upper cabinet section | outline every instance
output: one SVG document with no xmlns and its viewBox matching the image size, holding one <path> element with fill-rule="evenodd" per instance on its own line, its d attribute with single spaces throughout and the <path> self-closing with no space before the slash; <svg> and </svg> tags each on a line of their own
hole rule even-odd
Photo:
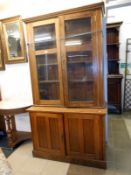
<svg viewBox="0 0 131 175">
<path fill-rule="evenodd" d="M 103 62 L 102 49 L 102 9 L 103 5 L 101 3 L 93 7 L 92 6 L 80 8 L 49 15 L 50 18 L 43 16 L 43 20 L 32 22 L 28 23 L 27 25 L 29 48 L 29 58 L 31 71 L 32 81 L 32 85 L 34 100 L 34 104 L 57 105 L 63 105 L 71 107 L 80 107 L 102 106 L 104 105 L 103 94 L 102 66 Z"/>
<path fill-rule="evenodd" d="M 16 63 L 25 62 L 26 60 L 25 42 L 24 37 L 22 21 L 20 17 L 18 16 L 19 17 L 14 17 L 2 20 L 3 30 L 3 41 L 4 51 L 4 55 L 6 62 L 7 63 L 11 64 L 12 63 Z"/>
</svg>

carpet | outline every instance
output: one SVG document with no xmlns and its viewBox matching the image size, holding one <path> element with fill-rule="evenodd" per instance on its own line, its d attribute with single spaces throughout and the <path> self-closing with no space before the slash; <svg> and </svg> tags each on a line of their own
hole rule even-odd
<svg viewBox="0 0 131 175">
<path fill-rule="evenodd" d="M 12 171 L 10 166 L 2 151 L 1 147 L 0 150 L 0 175 L 12 175 Z"/>
<path fill-rule="evenodd" d="M 14 149 L 9 148 L 8 145 L 7 136 L 5 135 L 0 135 L 0 147 L 2 150 L 6 158 L 9 156 L 10 156 L 11 153 L 13 153 Z"/>
</svg>

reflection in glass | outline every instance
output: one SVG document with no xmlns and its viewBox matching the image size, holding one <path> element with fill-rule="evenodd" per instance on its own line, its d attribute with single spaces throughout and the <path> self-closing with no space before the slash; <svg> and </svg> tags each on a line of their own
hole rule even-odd
<svg viewBox="0 0 131 175">
<path fill-rule="evenodd" d="M 69 99 L 72 101 L 92 101 L 94 97 L 93 96 L 94 77 L 93 76 L 93 65 L 92 56 L 93 58 L 92 51 L 92 43 L 91 24 L 91 18 L 84 18 L 82 19 L 77 19 L 69 20 L 65 22 L 65 32 L 66 36 L 65 37 L 66 55 L 67 59 L 68 81 L 69 95 Z"/>
<path fill-rule="evenodd" d="M 5 26 L 7 35 L 8 43 L 9 53 L 10 57 L 22 57 L 22 53 L 20 41 L 20 36 L 19 27 L 19 23 L 7 23 Z"/>
<path fill-rule="evenodd" d="M 42 55 L 36 56 L 37 68 L 38 81 L 39 85 L 39 89 L 40 99 L 43 100 L 58 100 L 59 98 L 59 85 L 58 72 L 57 55 L 55 54 L 45 54 L 47 55 Z"/>
<path fill-rule="evenodd" d="M 55 24 L 48 24 L 50 25 L 46 25 L 37 27 L 34 28 L 35 44 L 35 50 L 39 50 L 48 49 L 55 48 L 56 46 L 55 30 Z"/>
</svg>

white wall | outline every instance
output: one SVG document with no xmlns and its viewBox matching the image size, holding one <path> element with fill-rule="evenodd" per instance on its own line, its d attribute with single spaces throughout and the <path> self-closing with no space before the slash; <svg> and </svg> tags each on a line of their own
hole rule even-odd
<svg viewBox="0 0 131 175">
<path fill-rule="evenodd" d="M 120 43 L 120 48 L 119 52 L 120 64 L 123 63 L 125 63 L 126 51 L 126 40 L 127 38 L 131 38 L 131 20 L 130 16 L 131 10 L 131 6 L 128 6 L 124 7 L 113 9 L 108 10 L 108 14 L 107 21 L 108 23 L 112 22 L 116 22 L 121 21 L 123 22 L 120 28 L 120 33 L 119 37 Z M 122 87 L 122 101 L 123 103 L 124 87 L 124 80 L 123 78 Z M 124 69 L 120 67 L 120 74 L 121 72 L 124 76 Z M 130 72 L 131 74 L 131 69 L 129 70 Z M 130 58 L 131 59 L 131 55 Z M 131 64 L 131 60 L 130 61 Z"/>
<path fill-rule="evenodd" d="M 24 18 L 40 15 L 53 12 L 72 8 L 99 2 L 103 1 L 101 0 L 53 0 L 25 0 L 0 0 L 0 19 L 5 18 L 13 16 L 20 15 Z M 6 70 L 4 71 L 0 71 L 0 85 L 2 93 L 2 98 L 5 99 L 10 99 L 15 98 L 21 100 L 32 99 L 31 87 L 30 78 L 29 67 L 28 63 L 21 63 L 23 64 L 18 64 L 6 65 Z M 26 117 L 25 115 L 25 120 L 21 117 L 17 118 L 17 125 L 20 127 L 16 127 L 20 130 L 23 128 L 23 130 L 30 129 L 29 127 L 25 126 L 26 122 L 27 120 L 27 123 L 30 122 L 26 119 L 27 115 Z M 20 124 L 20 123 L 24 124 L 21 129 Z"/>
<path fill-rule="evenodd" d="M 22 15 L 23 18 L 30 17 L 43 14 L 49 13 L 62 10 L 69 9 L 75 7 L 77 7 L 103 1 L 103 0 L 67 0 L 31 0 L 0 0 L 0 18 L 3 18 L 16 15 Z"/>
</svg>

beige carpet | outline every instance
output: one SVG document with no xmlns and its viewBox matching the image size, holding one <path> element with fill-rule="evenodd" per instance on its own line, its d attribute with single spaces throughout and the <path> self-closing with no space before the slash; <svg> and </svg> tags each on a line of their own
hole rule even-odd
<svg viewBox="0 0 131 175">
<path fill-rule="evenodd" d="M 3 153 L 0 147 L 0 175 L 12 175 L 12 171 L 10 166 Z"/>
</svg>

